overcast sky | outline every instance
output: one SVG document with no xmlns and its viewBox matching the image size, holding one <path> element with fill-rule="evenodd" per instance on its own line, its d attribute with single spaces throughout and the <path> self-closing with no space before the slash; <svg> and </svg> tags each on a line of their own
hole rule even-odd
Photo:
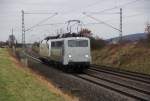
<svg viewBox="0 0 150 101">
<path fill-rule="evenodd" d="M 119 12 L 119 8 L 122 7 L 123 9 L 123 33 L 124 35 L 137 33 L 144 32 L 144 30 L 145 26 L 148 21 L 150 22 L 150 0 L 0 0 L 0 41 L 4 41 L 7 40 L 12 28 L 14 29 L 14 34 L 19 42 L 21 39 L 21 10 L 23 10 L 27 13 L 53 13 L 57 12 L 58 14 L 50 19 L 43 23 L 41 24 L 64 23 L 69 20 L 75 19 L 79 19 L 80 20 L 85 24 L 83 27 L 89 28 L 96 37 L 96 35 L 104 39 L 106 39 L 120 35 L 119 34 L 119 32 L 103 24 L 86 24 L 89 23 L 96 23 L 98 22 L 82 14 L 84 12 L 98 19 L 106 22 L 114 27 L 119 29 L 119 14 L 115 14 Z M 58 25 L 40 26 L 33 29 L 27 32 L 26 33 L 26 41 L 31 42 L 41 40 L 44 36 L 51 35 L 55 35 L 57 29 L 61 28 L 65 31 L 66 25 L 64 24 L 60 24 Z M 33 15 L 27 15 L 26 13 L 25 18 L 25 25 L 26 29 L 34 25 L 40 21 L 50 16 L 52 16 L 52 14 L 48 15 L 39 14 Z M 105 12 L 102 13 L 103 10 L 113 8 L 115 7 L 115 9 L 109 10 Z M 102 12 L 98 14 L 99 13 L 93 14 L 89 12 Z"/>
</svg>

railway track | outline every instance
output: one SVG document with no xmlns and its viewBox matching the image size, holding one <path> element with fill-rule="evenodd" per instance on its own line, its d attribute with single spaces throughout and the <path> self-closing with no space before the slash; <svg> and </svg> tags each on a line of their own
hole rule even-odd
<svg viewBox="0 0 150 101">
<path fill-rule="evenodd" d="M 89 81 L 99 85 L 107 88 L 118 92 L 124 95 L 135 98 L 139 100 L 146 101 L 150 101 L 150 84 L 148 83 L 137 81 L 127 78 L 123 78 L 118 76 L 107 73 L 105 73 L 89 69 L 83 73 L 86 73 L 83 75 L 79 75 L 77 76 L 83 79 L 88 80 L 89 80 Z"/>
<path fill-rule="evenodd" d="M 119 70 L 115 70 L 103 67 L 102 68 L 98 68 L 98 66 L 90 66 L 92 67 L 85 71 L 84 70 L 84 74 L 80 75 L 75 75 L 80 78 L 88 81 L 93 83 L 104 87 L 120 93 L 127 96 L 134 98 L 138 100 L 145 101 L 150 101 L 150 76 L 148 75 L 143 74 L 134 72 Z"/>
<path fill-rule="evenodd" d="M 150 97 L 149 94 L 145 94 L 145 93 L 134 90 L 125 86 L 122 86 L 114 83 L 110 81 L 104 80 L 106 79 L 101 79 L 90 75 L 84 74 L 80 75 L 76 75 L 76 77 L 78 77 L 82 79 L 95 84 L 100 86 L 104 87 L 113 91 L 115 91 L 126 96 L 133 98 L 140 101 L 150 101 Z"/>
<path fill-rule="evenodd" d="M 90 76 L 105 80 L 106 81 L 113 82 L 111 83 L 117 84 L 121 86 L 128 87 L 126 88 L 134 89 L 134 90 L 142 92 L 150 95 L 150 84 L 146 82 L 136 81 L 132 79 L 118 76 L 111 74 L 101 72 L 88 69 L 89 70 L 85 71 L 85 74 L 90 75 Z"/>
<path fill-rule="evenodd" d="M 101 65 L 91 65 L 92 69 L 101 70 L 105 70 L 119 73 L 129 75 L 138 77 L 143 78 L 150 80 L 150 75 L 145 74 L 137 72 L 135 72 L 124 70 L 113 68 L 112 70 L 112 67 Z"/>
<path fill-rule="evenodd" d="M 148 75 L 144 75 L 136 73 L 124 71 L 121 71 L 106 69 L 103 67 L 103 69 L 99 68 L 98 68 L 95 66 L 91 66 L 91 68 L 90 68 L 83 73 L 85 74 L 76 74 L 73 76 L 75 76 L 79 78 L 85 80 L 89 82 L 105 88 L 119 93 L 128 97 L 129 97 L 142 101 L 150 101 L 150 80 Z M 41 63 L 42 63 L 38 58 L 28 55 L 28 57 L 29 57 Z"/>
</svg>

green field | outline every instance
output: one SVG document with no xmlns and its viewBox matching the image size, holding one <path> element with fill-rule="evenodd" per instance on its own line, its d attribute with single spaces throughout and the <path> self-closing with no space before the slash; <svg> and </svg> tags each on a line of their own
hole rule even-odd
<svg viewBox="0 0 150 101">
<path fill-rule="evenodd" d="M 15 64 L 12 59 L 13 59 L 8 53 L 7 49 L 1 49 L 0 47 L 0 101 L 65 101 L 65 99 L 58 94 L 56 94 L 49 90 L 49 89 L 45 84 L 41 82 L 28 71 L 23 68 L 20 68 L 19 65 Z"/>
</svg>

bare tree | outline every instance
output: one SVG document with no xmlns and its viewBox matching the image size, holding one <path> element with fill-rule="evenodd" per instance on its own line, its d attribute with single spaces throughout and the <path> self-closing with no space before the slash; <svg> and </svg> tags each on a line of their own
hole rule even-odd
<svg viewBox="0 0 150 101">
<path fill-rule="evenodd" d="M 85 28 L 86 29 L 83 29 L 78 33 L 82 36 L 87 37 L 91 37 L 92 35 L 91 31 L 90 30 Z"/>
<path fill-rule="evenodd" d="M 147 41 L 150 42 L 150 24 L 148 22 L 145 29 L 145 33 L 147 33 Z"/>
</svg>

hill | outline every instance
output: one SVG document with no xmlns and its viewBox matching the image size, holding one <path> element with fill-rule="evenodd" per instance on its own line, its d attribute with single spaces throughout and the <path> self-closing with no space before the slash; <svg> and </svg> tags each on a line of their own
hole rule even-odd
<svg viewBox="0 0 150 101">
<path fill-rule="evenodd" d="M 142 39 L 146 39 L 147 38 L 147 34 L 145 33 L 135 33 L 137 34 L 132 34 L 123 36 L 122 38 L 124 41 L 135 42 Z M 113 38 L 106 40 L 110 43 L 117 42 L 120 38 L 121 37 L 116 37 L 114 38 Z"/>
<path fill-rule="evenodd" d="M 129 70 L 143 73 L 150 74 L 150 47 L 147 46 L 143 44 L 137 43 L 136 44 L 132 43 L 127 43 L 129 44 L 115 45 L 110 45 L 106 46 L 103 48 L 98 50 L 92 51 L 92 56 L 93 64 L 105 65 L 110 66 L 117 67 L 115 68 Z"/>
</svg>

